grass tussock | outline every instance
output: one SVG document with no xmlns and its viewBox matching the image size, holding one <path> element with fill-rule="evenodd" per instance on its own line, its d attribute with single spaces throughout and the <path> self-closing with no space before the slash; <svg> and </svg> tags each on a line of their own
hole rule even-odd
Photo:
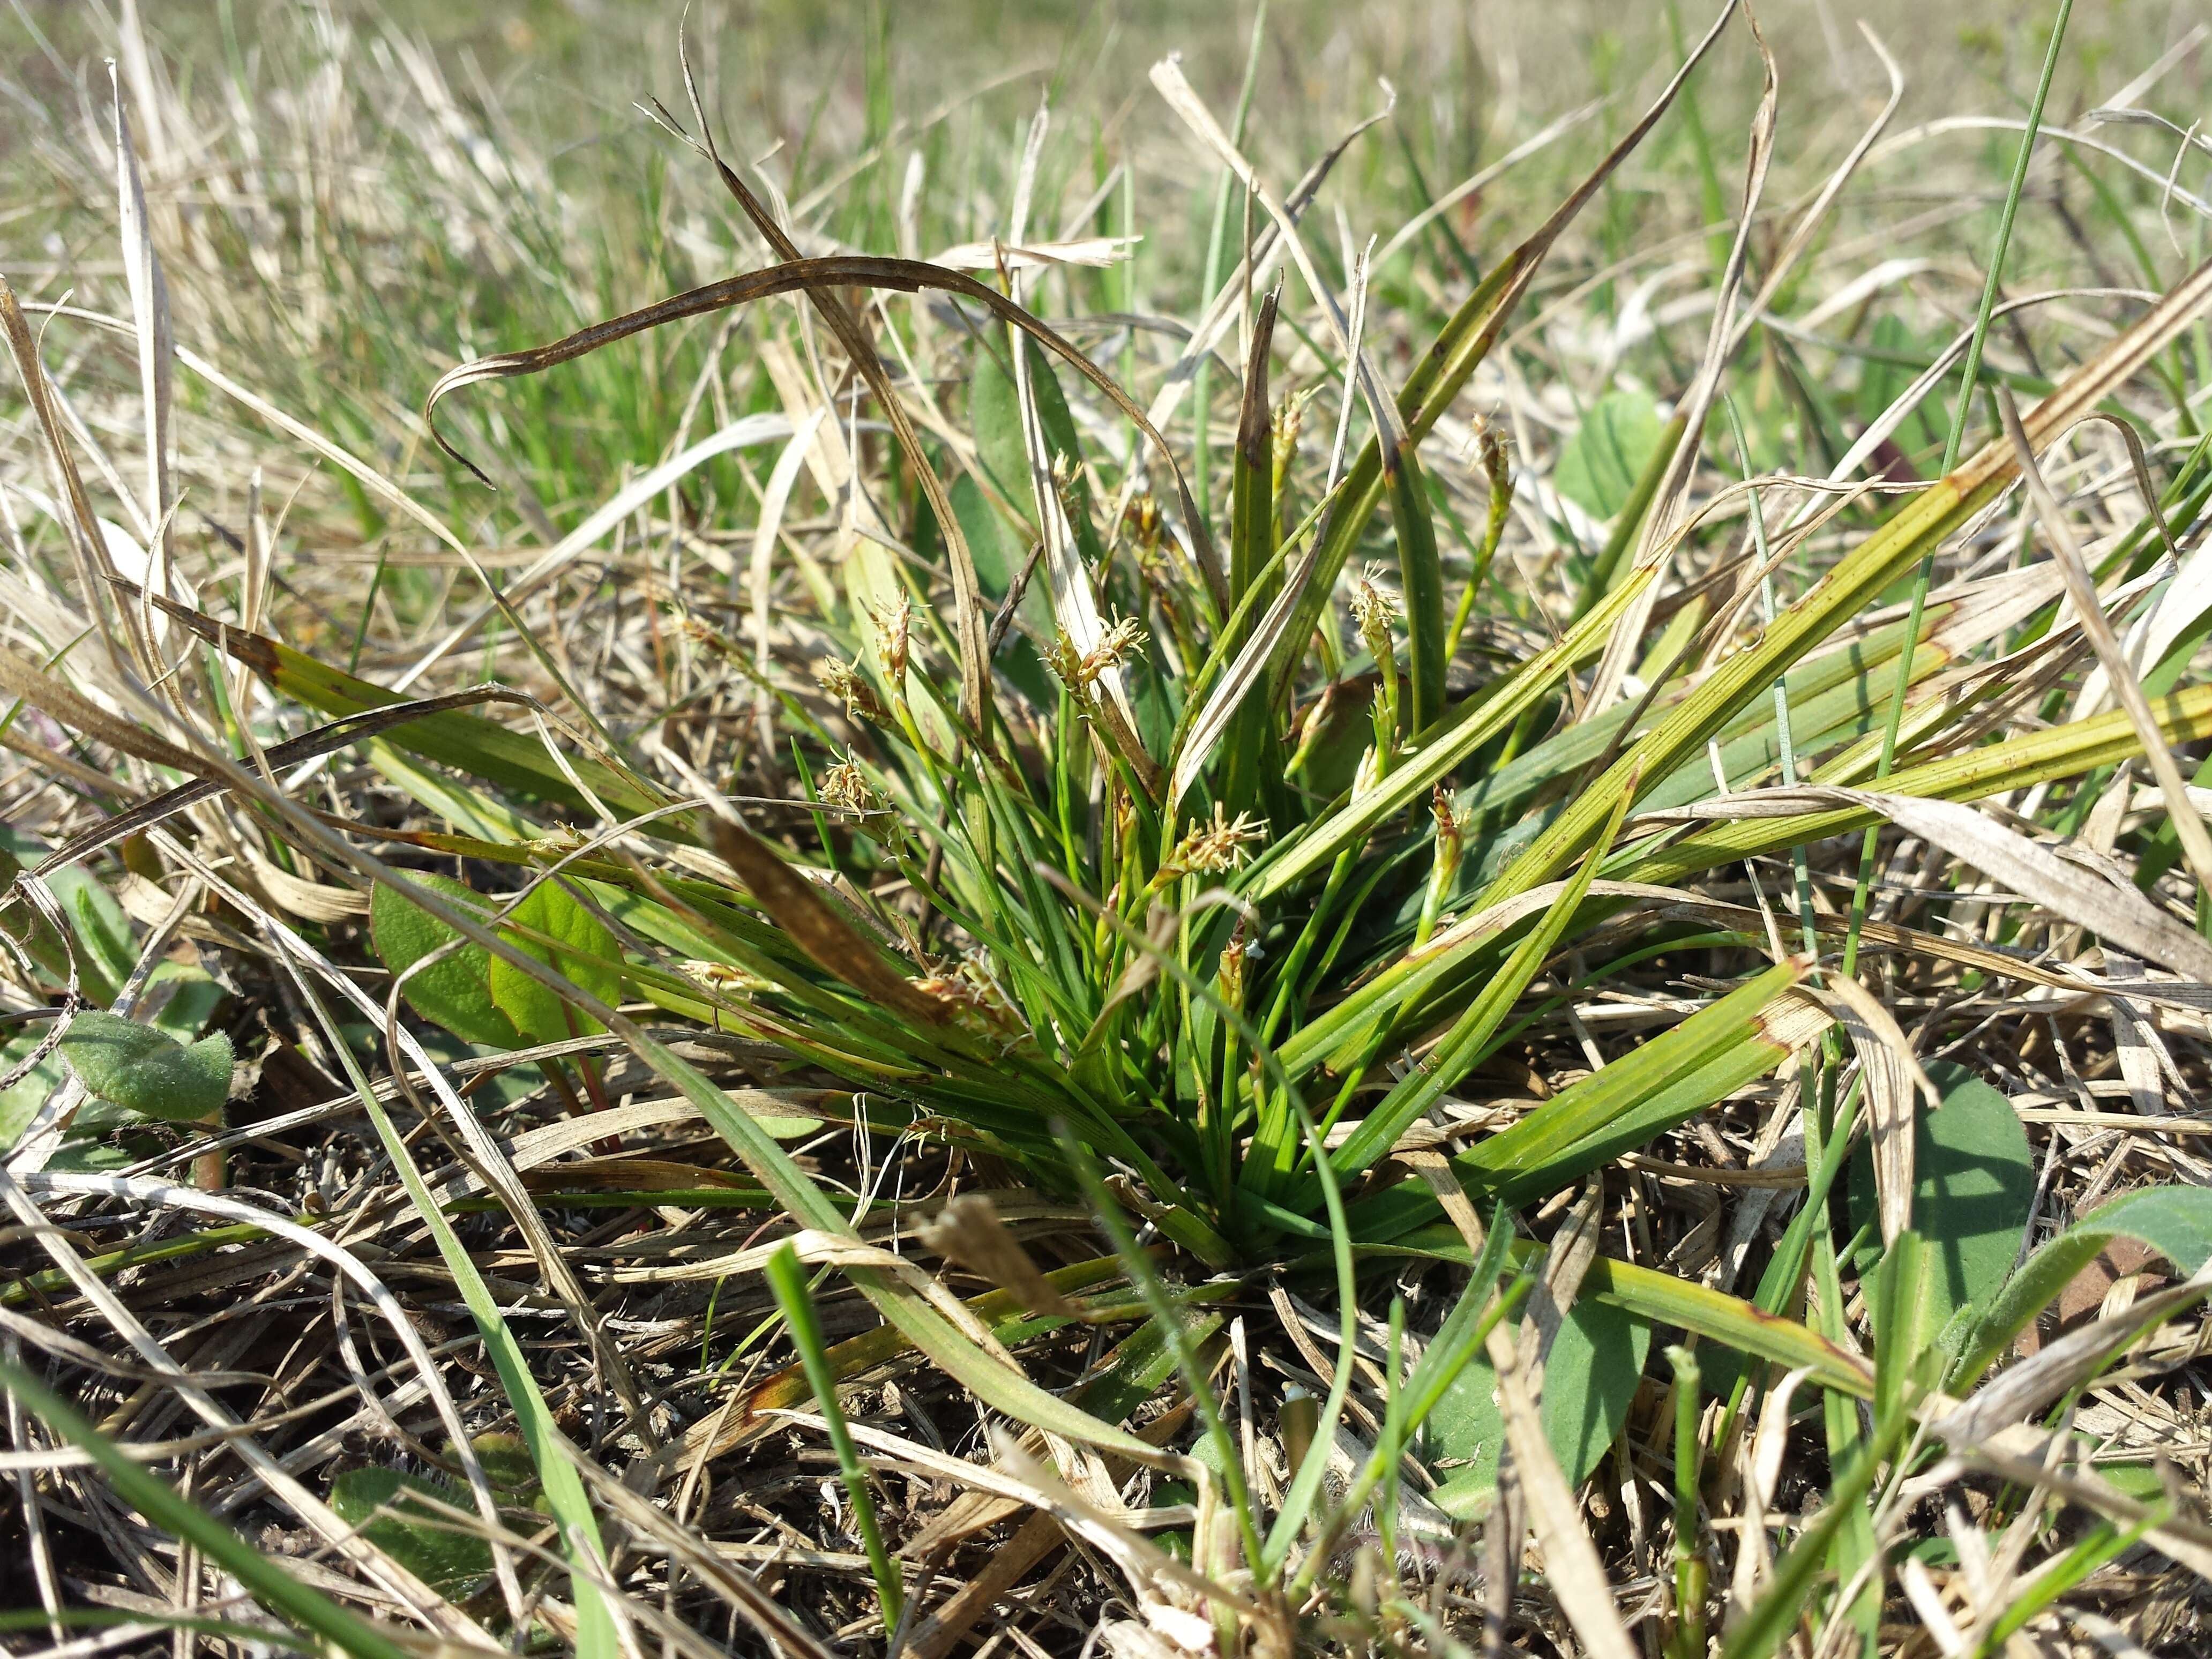
<svg viewBox="0 0 2212 1659">
<path fill-rule="evenodd" d="M 2057 12 L 1988 28 L 1912 15 L 1848 37 L 1795 13 L 1480 29 L 1443 9 L 1269 15 L 1188 42 L 1143 13 L 916 43 L 892 21 L 526 16 L 481 43 L 336 9 L 141 15 L 15 11 L 0 315 L 15 376 L 0 445 L 0 1375 L 9 1398 L 3 1553 L 11 1651 L 881 1653 L 1806 1655 L 2196 1652 L 2205 1638 L 2203 1294 L 2212 1284 L 2207 633 L 2211 277 L 2203 27 Z"/>
</svg>

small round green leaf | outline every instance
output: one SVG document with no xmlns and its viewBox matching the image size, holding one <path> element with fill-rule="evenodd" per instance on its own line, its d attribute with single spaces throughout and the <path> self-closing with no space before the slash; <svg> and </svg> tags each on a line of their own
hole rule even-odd
<svg viewBox="0 0 2212 1659">
<path fill-rule="evenodd" d="M 488 1432 L 474 1437 L 470 1443 L 493 1487 L 501 1492 L 534 1494 L 539 1487 L 539 1477 L 526 1443 L 517 1435 L 501 1432 Z"/>
<path fill-rule="evenodd" d="M 62 1053 L 89 1094 L 139 1115 L 175 1121 L 201 1121 L 218 1115 L 228 1094 L 234 1054 L 228 1036 L 215 1034 L 187 1046 L 155 1028 L 108 1012 L 87 1010 L 76 1015 L 62 1043 Z"/>
</svg>

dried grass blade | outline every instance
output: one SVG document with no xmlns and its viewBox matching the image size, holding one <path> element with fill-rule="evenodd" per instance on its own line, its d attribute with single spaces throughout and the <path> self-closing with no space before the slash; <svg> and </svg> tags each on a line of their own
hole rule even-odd
<svg viewBox="0 0 2212 1659">
<path fill-rule="evenodd" d="M 1522 1360 L 1522 1349 L 1537 1346 L 1526 1335 L 1519 1344 L 1501 1321 L 1486 1336 L 1487 1352 L 1494 1369 L 1505 1433 L 1553 1594 L 1585 1650 L 1595 1659 L 1638 1659 L 1639 1651 L 1628 1634 L 1595 1545 L 1582 1524 L 1579 1508 L 1553 1452 Z M 1541 1358 L 1534 1358 L 1528 1370 L 1538 1370 Z"/>
<path fill-rule="evenodd" d="M 949 496 L 864 324 L 855 317 L 833 287 L 809 282 L 804 289 L 872 392 L 909 462 L 945 541 L 954 592 L 955 629 L 961 655 L 961 712 L 980 743 L 992 747 L 990 662 L 987 641 L 988 621 L 971 553 Z M 684 84 L 706 154 L 724 185 L 781 262 L 800 263 L 802 256 L 782 227 L 721 155 L 694 75 L 686 37 L 679 40 Z"/>
<path fill-rule="evenodd" d="M 886 1638 L 896 1641 L 904 1596 L 903 1577 L 884 1547 L 871 1491 L 854 1443 L 826 1357 L 826 1349 L 806 1278 L 789 1240 L 777 1246 L 766 1264 L 767 1275 L 793 1345 L 797 1348 L 838 1462 L 859 1534 L 878 1588 Z"/>
<path fill-rule="evenodd" d="M 1833 973 L 1827 977 L 1824 1001 L 1850 1035 L 1860 1061 L 1869 1115 L 1881 1231 L 1885 1245 L 1894 1244 L 1899 1235 L 1912 1224 L 1916 1139 L 1915 1101 L 1924 1101 L 1930 1110 L 1941 1105 L 1941 1094 L 1924 1071 L 1890 1009 L 1856 981 Z"/>
<path fill-rule="evenodd" d="M 82 1448 L 90 1455 L 121 1498 L 146 1519 L 224 1567 L 264 1606 L 356 1659 L 419 1659 L 409 1646 L 379 1622 L 362 1618 L 288 1571 L 264 1552 L 120 1451 L 95 1426 L 18 1364 L 0 1359 L 0 1378 L 11 1399 L 20 1400 L 56 1434 Z M 457 1655 L 501 1653 L 497 1646 L 456 1644 Z"/>
<path fill-rule="evenodd" d="M 1175 455 L 1152 420 L 1105 371 L 1050 327 L 1001 294 L 967 275 L 917 260 L 870 256 L 798 257 L 795 252 L 781 264 L 695 289 L 588 327 L 542 347 L 480 358 L 458 365 L 440 377 L 426 397 L 422 416 L 434 441 L 457 462 L 483 476 L 439 430 L 434 416 L 438 404 L 456 391 L 483 381 L 540 373 L 641 332 L 680 319 L 799 291 L 821 300 L 840 288 L 865 287 L 899 292 L 938 291 L 971 301 L 1018 329 L 1080 374 L 1137 427 L 1173 477 L 1182 512 L 1210 582 L 1219 580 L 1218 559 Z M 904 422 L 907 441 L 918 444 L 908 417 L 887 384 L 877 391 L 896 429 Z M 940 521 L 951 523 L 948 543 L 959 550 L 955 562 L 968 556 L 947 502 L 940 510 Z M 917 461 L 916 474 L 927 490 L 943 489 L 927 461 Z"/>
<path fill-rule="evenodd" d="M 564 1533 L 563 1547 L 571 1564 L 580 1655 L 611 1659 L 618 1648 L 614 1617 L 596 1582 L 605 1548 L 571 1458 L 520 1346 L 471 1255 L 425 1184 L 401 1133 L 307 981 L 310 971 L 373 1024 L 385 1023 L 386 1012 L 367 992 L 244 893 L 204 866 L 163 831 L 154 837 L 173 860 L 198 872 L 213 890 L 258 923 L 324 1028 L 410 1199 L 468 1306 Z M 618 1352 L 610 1352 L 588 1314 L 589 1304 L 502 1150 L 411 1034 L 394 1021 L 386 1033 L 398 1054 L 429 1084 L 487 1184 L 517 1223 L 553 1291 L 588 1338 L 635 1421 L 635 1389 Z M 553 975 L 467 916 L 460 924 L 481 935 L 477 942 Z M 421 888 L 409 894 L 428 907 L 441 902 Z M 449 926 L 460 913 L 444 905 Z"/>
<path fill-rule="evenodd" d="M 752 1574 L 717 1553 L 698 1530 L 677 1520 L 664 1508 L 634 1489 L 624 1475 L 611 1472 L 592 1459 L 573 1453 L 572 1461 L 585 1481 L 594 1488 L 610 1514 L 662 1547 L 712 1591 L 732 1605 L 776 1650 L 799 1659 L 835 1659 L 832 1650 L 784 1610 Z"/>
<path fill-rule="evenodd" d="M 2212 836 L 2190 795 L 2187 784 L 2159 727 L 2140 681 L 2112 629 L 2080 547 L 2059 504 L 2041 472 L 2008 389 L 1999 387 L 1998 400 L 2007 439 L 2010 441 L 2039 518 L 2046 532 L 2082 629 L 2137 735 L 2166 802 L 2170 818 L 2200 886 L 2212 886 Z"/>
<path fill-rule="evenodd" d="M 108 712 L 46 672 L 35 660 L 4 644 L 0 644 L 0 691 L 43 712 L 60 724 L 141 760 L 194 775 L 206 772 L 205 763 L 188 751 L 135 723 Z"/>
<path fill-rule="evenodd" d="M 221 1194 L 198 1192 L 153 1179 L 96 1174 L 40 1172 L 23 1176 L 26 1190 L 105 1195 L 123 1200 L 206 1214 L 255 1227 L 326 1263 L 353 1284 L 385 1319 L 427 1391 L 466 1479 L 478 1516 L 484 1524 L 511 1616 L 522 1616 L 522 1594 L 509 1552 L 501 1540 L 495 1494 L 449 1389 L 422 1337 L 392 1291 L 355 1254 L 312 1229 Z"/>
<path fill-rule="evenodd" d="M 137 337 L 142 402 L 145 425 L 147 477 L 146 521 L 155 528 L 149 544 L 148 586 L 167 592 L 171 572 L 170 516 L 174 505 L 173 400 L 174 347 L 167 280 L 151 236 L 145 192 L 114 66 L 111 64 L 122 252 Z"/>
<path fill-rule="evenodd" d="M 1826 215 L 1893 118 L 1905 94 L 1905 81 L 1895 58 L 1864 18 L 1859 20 L 1860 32 L 1881 62 L 1889 83 L 1889 92 L 1882 106 L 1840 164 L 1824 182 L 1814 202 L 1796 221 L 1780 253 L 1775 258 L 1759 289 L 1735 322 L 1729 344 L 1730 356 L 1750 331 L 1762 320 L 1769 302 L 1779 293 L 1826 219 Z"/>
<path fill-rule="evenodd" d="M 512 607 L 558 574 L 643 505 L 711 459 L 741 447 L 793 436 L 792 422 L 781 414 L 758 413 L 743 416 L 633 480 L 587 516 L 585 520 L 507 582 L 498 598 Z M 498 602 L 487 603 L 447 631 L 434 646 L 392 681 L 392 690 L 403 691 L 501 612 Z"/>
<path fill-rule="evenodd" d="M 1197 378 L 1197 370 L 1221 342 L 1252 289 L 1279 272 L 1283 240 L 1272 222 L 1261 228 L 1243 260 L 1211 296 L 1193 327 L 1191 335 L 1146 412 L 1155 426 L 1169 422 Z M 1308 168 L 1285 199 L 1285 208 L 1294 220 L 1302 216 L 1343 155 L 1358 137 L 1387 117 L 1387 109 L 1362 119 Z M 1123 484 L 1114 517 L 1118 518 L 1134 497 L 1139 481 L 1133 471 Z M 1522 157 L 1518 150 L 1500 161 L 1501 167 Z M 1226 598 L 1225 581 L 1216 598 Z"/>
<path fill-rule="evenodd" d="M 46 1220 L 12 1176 L 0 1174 L 0 1197 L 19 1224 L 39 1240 L 70 1285 L 148 1366 L 157 1372 L 191 1411 L 211 1428 L 234 1437 L 231 1449 L 282 1503 L 371 1581 L 447 1638 L 495 1651 L 497 1644 L 469 1617 L 428 1590 L 414 1575 L 358 1534 L 278 1462 L 198 1379 L 179 1365 L 131 1310 L 94 1274 L 68 1239 Z"/>
<path fill-rule="evenodd" d="M 1351 326 L 1330 286 L 1323 280 L 1297 234 L 1297 222 L 1281 200 L 1238 149 L 1182 74 L 1179 58 L 1171 56 L 1154 64 L 1149 76 L 1164 100 L 1267 211 L 1311 294 L 1328 316 L 1338 346 L 1356 375 L 1386 452 L 1395 452 L 1405 441 L 1404 423 L 1395 403 L 1384 390 L 1378 369 L 1352 336 Z"/>
<path fill-rule="evenodd" d="M 924 1230 L 925 1242 L 940 1255 L 958 1261 L 1013 1296 L 1026 1310 L 1040 1317 L 1075 1317 L 1078 1310 L 1042 1273 L 1032 1258 L 1003 1222 L 988 1194 L 959 1194 L 946 1202 Z"/>
<path fill-rule="evenodd" d="M 1835 793 L 1872 809 L 1907 831 L 1984 871 L 2013 891 L 2193 981 L 2212 981 L 2212 945 L 2160 908 L 2134 886 L 2118 884 L 2059 856 L 1967 805 L 1869 791 L 1838 791 Z"/>
<path fill-rule="evenodd" d="M 2212 1270 L 2201 1271 L 2184 1283 L 2139 1298 L 2123 1311 L 2102 1317 L 2050 1343 L 2027 1360 L 2008 1370 L 1929 1425 L 1931 1431 L 1955 1443 L 1972 1444 L 1986 1441 L 2093 1378 L 2139 1333 L 2212 1295 Z"/>
<path fill-rule="evenodd" d="M 60 515 L 82 592 L 83 614 L 105 623 L 109 600 L 107 587 L 116 575 L 105 538 L 54 406 L 53 389 L 11 283 L 0 276 L 0 332 L 3 332 L 40 434 L 56 495 L 68 508 Z M 137 665 L 150 678 L 153 654 L 136 621 L 126 611 L 124 629 Z M 104 625 L 96 629 L 112 667 L 119 676 L 129 672 L 113 638 Z"/>
<path fill-rule="evenodd" d="M 327 755 L 427 716 L 495 702 L 534 704 L 534 700 L 497 686 L 480 686 L 471 690 L 382 708 L 340 720 L 266 750 L 264 756 L 270 769 L 289 767 Z M 169 791 L 81 833 L 40 862 L 34 872 L 40 875 L 80 862 L 201 802 L 228 793 L 230 783 L 218 777 L 205 777 Z M 0 679 L 12 666 L 0 657 Z"/>
</svg>

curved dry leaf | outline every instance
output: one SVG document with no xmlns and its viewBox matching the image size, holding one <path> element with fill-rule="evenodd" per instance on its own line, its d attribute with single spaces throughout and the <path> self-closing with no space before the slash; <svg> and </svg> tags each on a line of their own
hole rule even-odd
<svg viewBox="0 0 2212 1659">
<path fill-rule="evenodd" d="M 1986 816 L 1972 805 L 1935 799 L 1829 786 L 1808 785 L 1746 793 L 1677 811 L 1680 816 L 1747 817 L 1790 817 L 1849 805 L 1873 811 L 1991 877 L 2004 887 L 2123 948 L 2199 982 L 2212 979 L 2212 944 L 2165 912 L 2133 885 L 2114 882 Z"/>
<path fill-rule="evenodd" d="M 1681 538 L 1678 534 L 1689 485 L 1698 463 L 1705 423 L 1735 345 L 1735 315 L 1754 225 L 1773 152 L 1778 100 L 1777 66 L 1753 14 L 1747 12 L 1750 31 L 1763 66 L 1763 91 L 1750 127 L 1742 201 L 1738 225 L 1716 295 L 1708 341 L 1698 372 L 1684 401 L 1682 431 L 1643 520 L 1632 565 L 1656 565 L 1662 573 L 1645 586 L 1611 638 L 1593 678 L 1585 707 L 1601 712 L 1613 703 L 1629 672 L 1660 592 L 1664 571 Z"/>
<path fill-rule="evenodd" d="M 1822 999 L 1851 1036 L 1864 1080 L 1871 1127 L 1873 1163 L 1878 1194 L 1880 1230 L 1886 1247 L 1911 1224 L 1915 1176 L 1916 1100 L 1923 1100 L 1931 1111 L 1942 1104 L 1942 1095 L 1925 1072 L 1890 1010 L 1856 981 L 1836 973 L 1828 976 Z"/>
<path fill-rule="evenodd" d="M 1979 869 L 2008 888 L 2130 951 L 2198 981 L 2212 979 L 2212 944 L 2160 908 L 2132 884 L 2121 884 L 2067 859 L 1968 805 L 1936 799 L 1849 790 L 1837 793 L 1887 817 L 1900 828 Z"/>
<path fill-rule="evenodd" d="M 1001 1219 L 989 1195 L 980 1192 L 959 1194 L 949 1200 L 922 1230 L 925 1243 L 941 1255 L 957 1261 L 1017 1297 L 1025 1310 L 1038 1317 L 1076 1317 L 1079 1310 L 1044 1275 L 1024 1248 Z"/>
<path fill-rule="evenodd" d="M 2212 834 L 2193 804 L 2171 747 L 2166 743 L 2136 671 L 2114 634 L 2079 544 L 2036 461 L 2034 452 L 2009 391 L 2000 384 L 1996 395 L 2007 436 L 2013 445 L 2027 489 L 2050 542 L 2082 629 L 2134 729 L 2167 804 L 2171 823 L 2199 882 L 2212 882 Z M 2133 442 L 2133 430 L 2122 425 Z"/>
<path fill-rule="evenodd" d="M 516 604 L 575 561 L 648 501 L 711 459 L 739 448 L 792 437 L 793 422 L 781 413 L 757 412 L 739 417 L 630 482 L 506 584 L 500 596 L 510 605 Z M 392 690 L 404 691 L 498 613 L 498 605 L 488 602 L 451 629 L 392 683 Z"/>
</svg>

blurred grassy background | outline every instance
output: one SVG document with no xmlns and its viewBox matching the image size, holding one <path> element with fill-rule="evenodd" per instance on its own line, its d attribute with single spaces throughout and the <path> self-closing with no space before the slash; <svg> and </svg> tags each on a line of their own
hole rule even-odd
<svg viewBox="0 0 2212 1659">
<path fill-rule="evenodd" d="M 133 60 L 125 0 L 14 0 L 0 18 L 9 118 L 0 125 L 0 266 L 27 296 L 121 311 L 107 58 L 153 82 L 139 138 L 182 337 L 309 424 L 402 474 L 440 510 L 501 543 L 571 522 L 623 471 L 668 453 L 696 410 L 702 366 L 730 337 L 712 322 L 663 332 L 471 405 L 474 442 L 517 489 L 492 497 L 428 453 L 415 411 L 434 375 L 463 356 L 528 346 L 764 260 L 708 173 L 636 107 L 651 97 L 682 111 L 678 0 L 134 0 L 149 52 Z M 1054 111 L 1033 222 L 1055 234 L 1134 233 L 1133 256 L 1111 270 L 1059 270 L 1038 290 L 1045 314 L 1190 314 L 1224 176 L 1162 105 L 1145 70 L 1171 50 L 1224 120 L 1236 103 L 1256 9 L 1144 1 L 935 0 L 919 4 L 694 0 L 688 23 L 695 62 L 726 149 L 757 161 L 787 198 L 809 247 L 930 254 L 1006 234 L 1024 136 L 1043 97 Z M 1712 15 L 1711 8 L 1568 0 L 1277 0 L 1267 10 L 1245 149 L 1282 188 L 1365 118 L 1390 112 L 1347 149 L 1309 219 L 1316 258 L 1340 282 L 1346 248 L 1391 234 L 1452 185 L 1578 109 L 1588 116 L 1423 233 L 1376 274 L 1376 337 L 1387 356 L 1431 332 L 1472 277 L 1528 232 L 1634 117 Z M 1824 233 L 1844 277 L 1897 256 L 1924 262 L 1903 284 L 1932 331 L 1969 314 L 2012 151 L 2053 8 L 1789 0 L 1759 9 L 1781 80 L 1781 128 L 1753 264 L 1867 126 L 1887 88 L 1861 15 L 1902 64 L 1905 103 Z M 1696 280 L 1735 208 L 1760 68 L 1747 30 L 1732 28 L 1672 113 L 1576 226 L 1546 287 L 1576 298 L 1542 352 L 1565 419 L 1619 368 L 1668 388 L 1695 344 L 1662 327 L 1616 363 L 1604 343 L 1630 305 Z M 2132 157 L 2135 170 L 2054 144 L 2038 169 L 2008 276 L 2021 288 L 2166 284 L 2184 268 L 2201 220 L 2146 235 L 2175 140 L 2154 125 L 2104 124 L 2088 136 Z M 2084 0 L 2071 22 L 2048 125 L 2073 129 L 2203 24 L 2188 0 Z M 2203 44 L 2178 56 L 2138 101 L 2185 127 L 2206 105 Z M 386 520 L 344 484 L 307 476 L 302 509 L 375 544 Z M 1167 360 L 1164 334 L 1139 332 L 1115 365 L 1144 389 Z M 71 372 L 135 388 L 128 354 L 99 349 Z M 211 464 L 198 499 L 221 507 L 240 469 Z M 220 400 L 187 411 L 212 423 L 238 419 Z M 203 424 L 198 448 L 222 454 L 221 429 Z"/>
</svg>

